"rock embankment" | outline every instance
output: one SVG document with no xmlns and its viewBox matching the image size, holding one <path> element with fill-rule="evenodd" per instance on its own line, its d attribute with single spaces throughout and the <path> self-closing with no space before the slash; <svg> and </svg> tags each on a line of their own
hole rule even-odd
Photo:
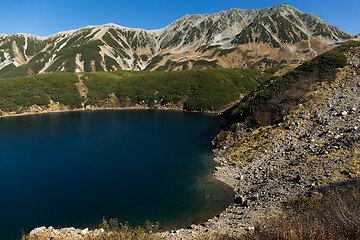
<svg viewBox="0 0 360 240">
<path fill-rule="evenodd" d="M 73 227 L 57 229 L 55 229 L 51 226 L 47 228 L 43 226 L 44 227 L 39 227 L 34 229 L 29 233 L 28 238 L 31 239 L 46 239 L 61 240 L 59 239 L 66 240 L 74 240 L 91 239 L 95 239 L 99 237 L 104 235 L 105 233 L 104 229 L 102 228 L 94 230 L 89 230 L 88 228 L 82 229 L 76 229 Z"/>
<path fill-rule="evenodd" d="M 238 130 L 232 133 L 231 141 L 225 147 L 215 150 L 216 155 L 215 161 L 219 163 L 215 170 L 214 176 L 232 187 L 237 194 L 233 205 L 229 206 L 221 215 L 208 220 L 205 224 L 191 226 L 191 229 L 182 229 L 175 231 L 163 233 L 162 236 L 172 239 L 191 239 L 205 234 L 224 233 L 235 235 L 254 230 L 259 221 L 282 211 L 281 203 L 302 194 L 313 194 L 317 188 L 335 182 L 360 177 L 360 69 L 360 48 L 353 48 L 346 53 L 349 65 L 340 70 L 335 81 L 322 83 L 315 92 L 308 94 L 306 102 L 296 107 L 279 124 L 253 129 L 244 129 L 239 123 Z"/>
</svg>

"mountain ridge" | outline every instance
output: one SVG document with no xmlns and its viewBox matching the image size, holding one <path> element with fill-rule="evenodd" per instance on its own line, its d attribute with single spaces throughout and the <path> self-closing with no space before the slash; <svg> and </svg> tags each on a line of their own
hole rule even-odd
<svg viewBox="0 0 360 240">
<path fill-rule="evenodd" d="M 111 23 L 95 26 L 88 26 L 73 30 L 59 32 L 45 37 L 21 33 L 10 35 L 0 34 L 0 77 L 24 76 L 47 72 L 61 71 L 78 72 L 125 70 L 159 70 L 166 71 L 223 67 L 227 68 L 242 67 L 253 67 L 262 69 L 285 64 L 300 63 L 330 49 L 335 45 L 357 37 L 344 32 L 332 25 L 328 24 L 316 15 L 304 13 L 289 5 L 283 4 L 261 9 L 232 9 L 212 14 L 203 14 L 185 15 L 162 29 L 152 30 L 147 30 L 140 28 L 130 28 Z"/>
<path fill-rule="evenodd" d="M 278 4 L 273 7 L 265 7 L 261 9 L 244 9 L 232 8 L 228 10 L 223 10 L 219 12 L 212 13 L 198 14 L 186 14 L 168 25 L 162 28 L 156 29 L 147 29 L 139 27 L 137 27 L 133 28 L 124 26 L 111 22 L 103 24 L 97 25 L 89 25 L 82 27 L 70 30 L 61 31 L 51 34 L 47 36 L 42 36 L 34 34 L 23 33 L 21 32 L 12 34 L 8 34 L 0 33 L 0 37 L 4 36 L 25 35 L 29 37 L 35 37 L 40 39 L 44 39 L 49 38 L 56 35 L 59 35 L 70 32 L 74 32 L 80 30 L 88 28 L 101 27 L 106 27 L 110 26 L 131 30 L 139 30 L 143 31 L 152 32 L 159 31 L 165 29 L 171 25 L 175 22 L 183 18 L 187 18 L 193 16 L 212 16 L 210 15 L 225 13 L 233 11 L 259 11 L 268 9 L 270 10 L 274 8 L 284 6 L 292 8 L 298 11 L 300 11 L 290 5 L 286 4 Z M 323 21 L 320 17 L 315 14 L 310 13 L 306 13 L 316 17 Z"/>
</svg>

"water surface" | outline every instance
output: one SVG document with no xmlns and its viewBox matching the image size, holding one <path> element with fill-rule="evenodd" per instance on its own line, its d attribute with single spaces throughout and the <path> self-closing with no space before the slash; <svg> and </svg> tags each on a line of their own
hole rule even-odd
<svg viewBox="0 0 360 240">
<path fill-rule="evenodd" d="M 228 188 L 209 179 L 213 165 L 211 158 L 211 141 L 219 130 L 219 123 L 214 116 L 202 114 L 170 111 L 133 110 L 131 111 L 113 111 L 79 112 L 26 116 L 0 119 L 0 232 L 5 239 L 20 238 L 22 229 L 25 233 L 38 226 L 64 227 L 68 226 L 83 227 L 97 227 L 104 216 L 108 218 L 117 218 L 121 221 L 127 221 L 133 225 L 142 225 L 146 219 L 154 222 L 158 221 L 162 227 L 182 226 L 201 221 L 218 213 L 232 200 Z"/>
</svg>

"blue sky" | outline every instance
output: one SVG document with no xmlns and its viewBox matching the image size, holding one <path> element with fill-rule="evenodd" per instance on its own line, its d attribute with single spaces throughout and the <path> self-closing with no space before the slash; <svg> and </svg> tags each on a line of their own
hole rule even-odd
<svg viewBox="0 0 360 240">
<path fill-rule="evenodd" d="M 265 7 L 270 7 L 276 4 L 286 3 L 295 7 L 304 12 L 316 14 L 326 21 L 334 25 L 347 32 L 355 34 L 360 33 L 360 0 L 290 0 L 286 1 L 264 0 L 183 0 L 179 1 L 169 0 L 130 0 L 125 1 L 121 0 L 101 0 L 101 1 L 89 0 L 0 0 L 0 33 L 11 34 L 22 32 L 43 36 L 47 36 L 62 31 L 80 28 L 89 25 L 99 25 L 112 22 L 127 27 L 137 27 L 147 29 L 157 29 L 165 27 L 175 20 L 186 14 L 194 14 L 213 13 L 233 8 L 248 9 L 259 9 Z"/>
</svg>

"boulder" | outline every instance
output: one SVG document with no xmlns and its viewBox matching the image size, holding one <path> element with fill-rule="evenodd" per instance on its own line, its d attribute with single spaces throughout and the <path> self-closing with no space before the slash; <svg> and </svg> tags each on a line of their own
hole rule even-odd
<svg viewBox="0 0 360 240">
<path fill-rule="evenodd" d="M 236 197 L 234 200 L 235 205 L 236 204 L 243 205 L 246 200 L 245 199 L 243 196 L 238 196 L 240 197 Z"/>
<path fill-rule="evenodd" d="M 37 235 L 39 233 L 46 231 L 46 227 L 44 226 L 40 227 L 39 227 L 32 230 L 29 235 L 32 236 Z"/>
<path fill-rule="evenodd" d="M 89 230 L 90 229 L 87 228 L 83 229 L 80 233 L 83 235 L 85 235 L 89 234 Z"/>
<path fill-rule="evenodd" d="M 339 114 L 342 116 L 344 116 L 348 115 L 348 112 L 347 111 L 343 111 Z"/>
</svg>

